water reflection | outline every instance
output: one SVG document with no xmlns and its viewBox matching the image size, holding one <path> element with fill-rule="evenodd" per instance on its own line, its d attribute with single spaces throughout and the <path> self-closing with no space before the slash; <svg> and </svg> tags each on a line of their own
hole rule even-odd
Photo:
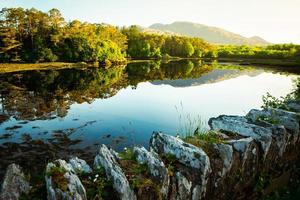
<svg viewBox="0 0 300 200">
<path fill-rule="evenodd" d="M 98 144 L 104 143 L 118 150 L 130 145 L 137 144 L 147 146 L 150 135 L 154 131 L 160 130 L 175 135 L 178 128 L 178 114 L 175 107 L 182 103 L 184 107 L 184 112 L 199 115 L 206 119 L 221 114 L 243 114 L 252 108 L 259 108 L 261 104 L 261 96 L 267 92 L 277 96 L 285 95 L 292 90 L 292 80 L 298 76 L 276 67 L 265 71 L 261 68 L 230 65 L 221 65 L 217 63 L 207 63 L 200 61 L 183 60 L 181 61 L 165 63 L 157 61 L 131 63 L 127 66 L 119 66 L 106 69 L 101 68 L 52 70 L 44 71 L 34 71 L 0 74 L 0 173 L 10 163 L 16 161 L 26 166 L 36 161 L 40 162 L 40 167 L 49 160 L 74 154 L 84 158 L 90 160 Z"/>
</svg>

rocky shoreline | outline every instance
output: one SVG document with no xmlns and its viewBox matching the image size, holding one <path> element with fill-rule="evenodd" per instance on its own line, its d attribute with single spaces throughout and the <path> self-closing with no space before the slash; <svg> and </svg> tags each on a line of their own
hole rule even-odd
<svg viewBox="0 0 300 200">
<path fill-rule="evenodd" d="M 290 111 L 270 108 L 262 110 L 252 110 L 245 116 L 221 116 L 208 120 L 211 130 L 217 132 L 221 139 L 217 142 L 185 140 L 158 132 L 152 134 L 149 151 L 142 147 L 136 147 L 123 153 L 118 153 L 104 145 L 100 145 L 92 168 L 84 160 L 74 157 L 68 161 L 62 160 L 57 160 L 47 164 L 44 177 L 46 184 L 48 200 L 71 199 L 83 200 L 87 199 L 106 199 L 104 193 L 112 199 L 130 200 L 141 199 L 217 199 L 258 199 L 261 195 L 265 195 L 287 184 L 294 174 L 300 159 L 300 142 L 299 137 L 300 105 L 295 102 L 287 105 Z M 7 169 L 1 188 L 0 199 L 23 199 L 33 188 L 18 164 L 10 164 Z M 276 181 L 280 183 L 274 187 Z M 93 191 L 93 198 L 89 194 Z"/>
</svg>

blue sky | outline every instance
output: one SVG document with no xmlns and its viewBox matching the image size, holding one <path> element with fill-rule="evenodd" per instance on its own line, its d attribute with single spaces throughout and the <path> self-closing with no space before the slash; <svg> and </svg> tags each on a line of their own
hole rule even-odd
<svg viewBox="0 0 300 200">
<path fill-rule="evenodd" d="M 41 10 L 46 11 L 52 8 L 58 8 L 63 14 L 66 20 L 78 19 L 83 21 L 96 22 L 103 22 L 121 26 L 122 25 L 138 24 L 144 26 L 148 26 L 154 23 L 171 23 L 175 21 L 189 21 L 219 27 L 248 37 L 256 35 L 260 36 L 272 42 L 276 43 L 291 42 L 300 44 L 300 0 L 184 0 L 152 0 L 148 1 L 136 0 L 0 0 L 0 8 L 7 7 L 20 7 L 29 8 L 34 7 Z"/>
</svg>

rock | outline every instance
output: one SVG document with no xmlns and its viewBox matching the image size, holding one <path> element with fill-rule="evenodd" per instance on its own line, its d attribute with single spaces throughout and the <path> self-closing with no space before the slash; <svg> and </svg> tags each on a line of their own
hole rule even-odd
<svg viewBox="0 0 300 200">
<path fill-rule="evenodd" d="M 0 198 L 2 200 L 18 200 L 22 193 L 29 193 L 30 187 L 29 183 L 26 179 L 19 165 L 13 164 L 12 164 L 7 167 L 6 175 L 5 173 L 1 189 Z"/>
<path fill-rule="evenodd" d="M 288 103 L 287 102 L 287 107 L 291 110 L 295 112 L 300 112 L 300 103 L 299 105 L 296 101 L 292 101 Z"/>
<path fill-rule="evenodd" d="M 190 181 L 184 176 L 179 172 L 176 173 L 177 187 L 178 190 L 177 195 L 177 199 L 183 200 L 185 199 L 189 199 L 189 197 L 191 193 L 192 186 L 192 182 Z"/>
<path fill-rule="evenodd" d="M 247 115 L 246 117 L 249 119 L 253 120 L 251 121 L 256 121 L 259 119 L 263 119 L 265 118 L 272 122 L 273 121 L 275 125 L 278 124 L 283 125 L 287 130 L 292 131 L 293 134 L 298 134 L 299 132 L 299 121 L 300 115 L 296 113 L 278 109 L 268 108 L 270 109 L 260 110 L 252 109 Z"/>
<path fill-rule="evenodd" d="M 297 114 L 295 113 L 279 109 L 275 109 L 271 108 L 270 109 L 266 109 L 261 111 L 260 110 L 256 110 L 254 109 L 249 112 L 246 117 L 255 123 L 262 121 L 265 121 L 271 125 L 270 129 L 272 129 L 272 136 L 275 143 L 276 143 L 279 150 L 279 156 L 282 156 L 290 142 L 295 145 L 298 140 L 299 136 L 299 124 Z"/>
<path fill-rule="evenodd" d="M 92 171 L 92 170 L 88 164 L 87 164 L 85 160 L 79 159 L 78 157 L 74 157 L 69 160 L 69 162 L 76 173 L 91 173 Z"/>
<path fill-rule="evenodd" d="M 133 190 L 130 187 L 128 180 L 127 180 L 125 175 L 119 165 L 115 157 L 116 154 L 112 154 L 110 150 L 104 145 L 101 145 L 98 152 L 97 156 L 95 158 L 94 162 L 94 166 L 95 168 L 99 168 L 103 167 L 105 170 L 107 177 L 111 179 L 113 182 L 113 187 L 118 193 L 121 200 L 136 200 L 136 197 Z"/>
<path fill-rule="evenodd" d="M 170 181 L 166 167 L 155 152 L 151 152 L 147 151 L 144 147 L 134 147 L 133 151 L 136 159 L 140 164 L 146 164 L 148 167 L 151 175 L 157 183 L 161 184 L 162 186 L 160 192 L 161 190 L 162 195 L 166 198 L 168 194 L 169 185 Z"/>
<path fill-rule="evenodd" d="M 47 189 L 47 199 L 50 200 L 85 200 L 87 199 L 86 195 L 86 191 L 77 175 L 76 176 L 75 171 L 72 166 L 72 165 L 63 160 L 57 160 L 52 163 L 48 163 L 46 170 L 46 175 L 45 177 Z"/>
<path fill-rule="evenodd" d="M 226 142 L 231 145 L 232 145 L 234 150 L 238 152 L 241 156 L 242 160 L 242 165 L 244 165 L 248 157 L 249 153 L 252 153 L 253 150 L 256 155 L 257 151 L 257 150 L 253 144 L 254 144 L 254 139 L 250 137 L 247 138 L 245 138 L 237 140 L 230 140 Z"/>
<path fill-rule="evenodd" d="M 221 144 L 213 144 L 214 149 L 216 150 L 220 157 L 223 163 L 223 167 L 221 173 L 221 177 L 224 177 L 226 173 L 230 171 L 232 165 L 233 159 L 233 149 L 231 145 L 225 144 L 219 143 Z"/>
<path fill-rule="evenodd" d="M 150 140 L 150 145 L 151 151 L 155 151 L 159 154 L 163 154 L 167 155 L 170 154 L 176 157 L 177 161 L 187 167 L 197 172 L 193 175 L 197 178 L 197 182 L 200 186 L 198 187 L 200 191 L 198 193 L 202 196 L 205 194 L 208 176 L 210 174 L 211 170 L 209 158 L 203 150 L 192 145 L 184 142 L 181 139 L 168 135 L 157 132 L 154 132 Z"/>
<path fill-rule="evenodd" d="M 223 115 L 216 118 L 211 118 L 209 121 L 209 126 L 210 126 L 212 130 L 222 130 L 231 132 L 236 133 L 242 136 L 247 137 L 251 137 L 261 144 L 261 146 L 264 153 L 264 157 L 265 159 L 269 151 L 270 147 L 272 143 L 272 130 L 264 127 L 253 124 L 246 119 L 245 117 L 237 116 L 229 116 Z"/>
</svg>

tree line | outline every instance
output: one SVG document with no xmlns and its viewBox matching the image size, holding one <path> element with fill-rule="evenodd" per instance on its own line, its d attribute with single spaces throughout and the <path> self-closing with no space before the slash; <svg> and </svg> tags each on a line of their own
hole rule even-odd
<svg viewBox="0 0 300 200">
<path fill-rule="evenodd" d="M 215 58 L 219 57 L 240 58 L 261 58 L 298 59 L 300 56 L 300 46 L 291 44 L 281 45 L 272 45 L 265 47 L 253 46 L 213 45 L 199 38 L 194 38 L 174 35 L 152 34 L 143 32 L 137 26 L 123 27 L 120 28 L 105 24 L 89 23 L 76 20 L 67 23 L 58 9 L 52 9 L 46 13 L 35 9 L 11 8 L 3 8 L 0 12 L 0 62 L 51 62 L 55 61 L 72 62 L 94 62 L 99 63 L 122 62 L 129 58 L 137 59 L 178 57 L 185 58 Z"/>
<path fill-rule="evenodd" d="M 290 44 L 274 44 L 276 45 L 260 46 L 248 46 L 244 45 L 240 46 L 228 45 L 220 45 L 218 48 L 218 57 L 227 58 L 247 58 L 260 59 L 265 58 L 276 59 L 291 60 L 300 61 L 300 45 Z"/>
<path fill-rule="evenodd" d="M 213 55 L 214 47 L 200 39 L 175 36 L 168 36 L 142 33 L 136 26 L 126 27 L 120 28 L 105 24 L 83 23 L 77 20 L 66 22 L 58 9 L 52 9 L 46 13 L 35 9 L 11 8 L 3 8 L 0 12 L 0 62 L 48 62 L 55 61 L 78 62 L 82 61 L 87 62 L 101 62 L 110 61 L 114 62 L 123 61 L 126 57 L 137 58 L 160 58 L 164 55 L 183 57 L 200 57 Z"/>
</svg>

